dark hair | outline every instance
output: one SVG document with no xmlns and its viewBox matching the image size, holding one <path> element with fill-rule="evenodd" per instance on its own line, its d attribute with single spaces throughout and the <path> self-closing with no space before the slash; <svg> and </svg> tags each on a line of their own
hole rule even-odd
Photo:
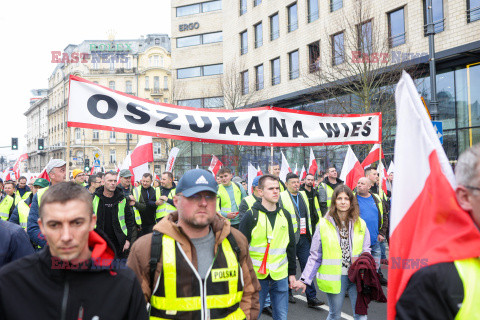
<svg viewBox="0 0 480 320">
<path fill-rule="evenodd" d="M 168 171 L 166 171 L 162 173 L 162 175 L 166 174 L 173 182 L 173 174 L 170 172 Z"/>
<path fill-rule="evenodd" d="M 90 175 L 88 179 L 88 187 L 90 187 L 92 183 L 96 182 L 96 178 L 99 176 L 96 175 Z"/>
<path fill-rule="evenodd" d="M 346 193 L 350 200 L 350 207 L 349 211 L 347 215 L 347 220 L 351 220 L 355 223 L 358 219 L 360 214 L 359 213 L 359 208 L 357 200 L 351 189 L 343 184 L 336 187 L 332 195 L 331 200 L 331 204 L 329 209 L 327 215 L 333 218 L 338 227 L 341 227 L 341 222 L 337 211 L 336 204 L 336 200 L 338 196 L 342 193 Z"/>
<path fill-rule="evenodd" d="M 333 165 L 331 165 L 327 167 L 327 172 L 332 168 L 336 170 L 336 167 Z"/>
<path fill-rule="evenodd" d="M 148 173 L 144 173 L 143 176 L 145 178 L 151 178 L 149 179 L 153 180 L 153 178 L 152 174 L 147 172 Z"/>
<path fill-rule="evenodd" d="M 217 175 L 219 175 L 227 173 L 232 174 L 232 170 L 230 168 L 225 167 L 221 168 L 218 172 Z"/>
<path fill-rule="evenodd" d="M 23 179 L 27 180 L 28 179 L 24 176 L 20 176 L 18 179 L 18 181 L 22 180 Z"/>
<path fill-rule="evenodd" d="M 288 180 L 293 179 L 299 179 L 298 175 L 294 174 L 296 173 L 290 172 L 286 175 L 285 182 L 288 182 Z"/>
<path fill-rule="evenodd" d="M 51 186 L 43 195 L 41 199 L 41 204 L 39 210 L 39 217 L 42 218 L 44 207 L 49 204 L 54 203 L 59 203 L 64 204 L 69 201 L 75 200 L 79 200 L 85 203 L 90 214 L 94 214 L 93 213 L 92 197 L 88 191 L 82 186 L 73 182 L 64 182 Z"/>
<path fill-rule="evenodd" d="M 268 166 L 267 170 L 273 166 L 278 166 L 280 165 L 278 161 L 274 160 L 272 164 L 272 162 L 268 162 Z"/>
<path fill-rule="evenodd" d="M 274 180 L 278 182 L 279 180 L 279 178 L 273 175 L 269 174 L 264 174 L 259 178 L 258 185 L 258 189 L 263 189 L 264 187 L 265 181 L 271 179 L 269 180 Z"/>
<path fill-rule="evenodd" d="M 103 179 L 104 175 L 104 173 L 103 172 L 99 172 L 95 175 L 98 177 L 102 179 Z"/>
<path fill-rule="evenodd" d="M 106 172 L 105 175 L 105 176 L 108 175 L 112 175 L 117 176 L 118 174 L 118 173 L 112 170 L 110 170 Z"/>
<path fill-rule="evenodd" d="M 368 173 L 373 170 L 376 170 L 376 167 L 370 167 L 366 169 L 365 169 L 364 173 L 365 175 L 366 177 Z"/>
<path fill-rule="evenodd" d="M 16 185 L 14 181 L 12 180 L 7 180 L 4 184 L 5 187 L 7 184 L 10 184 L 15 188 Z"/>
</svg>

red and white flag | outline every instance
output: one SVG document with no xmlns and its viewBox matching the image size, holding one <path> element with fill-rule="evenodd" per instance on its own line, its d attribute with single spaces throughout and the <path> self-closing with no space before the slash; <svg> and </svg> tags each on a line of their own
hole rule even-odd
<svg viewBox="0 0 480 320">
<path fill-rule="evenodd" d="M 389 278 L 387 316 L 389 320 L 395 319 L 396 313 L 395 306 L 413 273 L 423 266 L 473 257 L 478 257 L 480 250 L 480 233 L 468 213 L 462 210 L 457 203 L 455 193 L 456 184 L 452 169 L 419 96 L 417 89 L 409 75 L 404 71 L 396 89 L 397 130 L 395 148 L 396 172 L 390 223 L 390 245 Z M 412 183 L 411 177 L 415 177 L 415 183 Z"/>
<path fill-rule="evenodd" d="M 281 167 L 280 170 L 279 177 L 281 181 L 285 181 L 287 173 L 292 172 L 292 171 L 287 161 L 287 160 L 282 151 L 281 153 L 282 157 Z"/>
<path fill-rule="evenodd" d="M 394 164 L 394 163 L 395 162 L 391 161 L 390 165 L 387 171 L 387 173 L 388 175 L 393 172 L 394 172 L 395 169 Z"/>
<path fill-rule="evenodd" d="M 212 155 L 212 159 L 209 167 L 208 170 L 212 172 L 215 177 L 216 177 L 217 173 L 223 165 L 223 163 L 214 155 Z"/>
<path fill-rule="evenodd" d="M 257 167 L 257 176 L 259 176 L 263 175 L 263 172 L 261 170 L 259 164 Z"/>
<path fill-rule="evenodd" d="M 305 171 L 305 166 L 302 166 L 302 168 L 300 174 L 300 180 L 304 180 L 306 178 L 307 174 L 306 169 Z"/>
<path fill-rule="evenodd" d="M 318 168 L 317 163 L 315 158 L 314 153 L 312 148 L 310 148 L 310 152 L 309 167 L 309 173 L 315 176 L 316 173 Z"/>
<path fill-rule="evenodd" d="M 51 158 L 45 167 L 40 173 L 37 178 L 42 178 L 48 180 L 50 183 L 51 181 L 47 172 L 46 173 L 46 168 L 48 165 L 48 163 L 53 159 Z"/>
<path fill-rule="evenodd" d="M 174 164 L 178 154 L 180 148 L 174 147 L 170 150 L 169 156 L 167 162 L 166 170 L 164 171 L 171 172 L 173 171 Z"/>
<path fill-rule="evenodd" d="M 357 185 L 359 179 L 364 176 L 364 171 L 360 163 L 349 145 L 348 148 L 343 165 L 341 172 L 340 179 L 344 181 L 345 185 L 346 185 L 353 190 Z"/>
<path fill-rule="evenodd" d="M 295 165 L 295 168 L 293 172 L 294 173 L 297 175 L 299 175 L 297 162 Z"/>
<path fill-rule="evenodd" d="M 16 179 L 18 179 L 20 176 L 20 166 L 21 162 L 22 162 L 28 159 L 28 154 L 26 153 L 21 155 L 20 155 L 16 162 L 15 163 L 13 167 L 13 171 L 15 174 Z"/>
<path fill-rule="evenodd" d="M 248 161 L 247 174 L 248 177 L 247 182 L 247 188 L 248 188 L 247 192 L 250 196 L 252 193 L 252 187 L 253 181 L 256 176 L 258 176 L 258 170 L 249 162 Z"/>
<path fill-rule="evenodd" d="M 372 164 L 380 159 L 380 144 L 374 144 L 372 148 L 366 158 L 365 158 L 361 164 L 361 165 L 364 169 L 368 168 Z M 384 155 L 382 151 L 381 158 L 384 159 Z"/>
<path fill-rule="evenodd" d="M 379 174 L 379 181 L 381 181 L 381 186 L 384 193 L 385 194 L 387 194 L 387 183 L 386 185 L 388 175 L 386 170 L 383 164 L 383 162 L 380 162 L 379 167 L 378 165 L 377 170 Z"/>
<path fill-rule="evenodd" d="M 120 169 L 128 169 L 132 174 L 132 186 L 134 181 L 138 181 L 142 178 L 143 174 L 149 172 L 148 165 L 149 162 L 153 162 L 153 146 L 152 137 L 142 136 L 134 150 L 129 154 L 125 158 Z"/>
</svg>

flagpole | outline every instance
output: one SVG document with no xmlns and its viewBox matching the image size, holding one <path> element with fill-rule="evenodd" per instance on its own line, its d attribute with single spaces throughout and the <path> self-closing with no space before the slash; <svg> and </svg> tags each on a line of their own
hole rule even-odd
<svg viewBox="0 0 480 320">
<path fill-rule="evenodd" d="M 66 178 L 68 182 L 70 179 L 69 171 L 70 167 L 69 163 L 70 145 L 70 127 L 67 126 L 67 142 L 65 159 L 66 163 Z M 83 154 L 85 160 L 85 153 L 84 155 Z M 67 108 L 67 112 L 68 114 L 68 110 Z"/>
<path fill-rule="evenodd" d="M 271 153 L 270 151 L 271 155 L 270 153 L 271 157 L 271 162 L 270 160 L 271 166 L 270 164 L 271 168 L 273 168 L 274 162 L 273 158 L 274 152 L 274 148 L 272 143 L 271 148 Z"/>
<path fill-rule="evenodd" d="M 379 147 L 379 164 L 377 167 L 379 176 L 378 185 L 378 194 L 380 198 L 381 200 L 382 198 L 381 193 L 381 189 L 383 184 L 382 173 L 383 170 L 380 170 L 380 166 L 382 159 L 382 145 L 380 142 Z"/>
</svg>

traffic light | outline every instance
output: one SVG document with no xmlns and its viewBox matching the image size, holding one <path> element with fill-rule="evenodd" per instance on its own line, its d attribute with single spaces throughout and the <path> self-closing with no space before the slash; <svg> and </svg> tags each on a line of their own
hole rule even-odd
<svg viewBox="0 0 480 320">
<path fill-rule="evenodd" d="M 86 158 L 85 161 L 85 171 L 88 171 L 90 167 L 90 159 Z"/>
<path fill-rule="evenodd" d="M 43 151 L 44 149 L 44 140 L 43 138 L 39 138 L 38 141 L 38 149 L 39 151 Z"/>
<path fill-rule="evenodd" d="M 12 150 L 18 150 L 18 138 L 12 138 L 12 144 L 11 146 Z"/>
</svg>

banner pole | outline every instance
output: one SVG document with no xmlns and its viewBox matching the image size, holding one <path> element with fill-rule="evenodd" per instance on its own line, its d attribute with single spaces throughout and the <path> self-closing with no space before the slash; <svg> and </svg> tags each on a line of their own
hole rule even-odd
<svg viewBox="0 0 480 320">
<path fill-rule="evenodd" d="M 380 165 L 382 160 L 382 145 L 380 142 L 379 147 L 379 164 L 377 167 L 379 176 L 378 187 L 378 194 L 380 198 L 381 199 L 382 199 L 381 194 L 382 187 L 383 183 L 383 177 L 382 179 L 383 170 L 378 170 L 380 169 Z"/>
<path fill-rule="evenodd" d="M 271 163 L 270 167 L 273 168 L 274 162 L 273 158 L 274 152 L 274 148 L 272 143 L 271 148 L 270 156 L 271 154 L 271 159 L 270 163 Z"/>
<path fill-rule="evenodd" d="M 68 182 L 70 180 L 70 176 L 69 172 L 70 168 L 69 162 L 70 148 L 70 130 L 71 128 L 67 126 L 67 142 L 65 159 L 66 163 L 66 178 Z M 85 160 L 85 153 L 84 155 L 83 154 Z M 67 112 L 68 114 L 68 109 Z"/>
</svg>

